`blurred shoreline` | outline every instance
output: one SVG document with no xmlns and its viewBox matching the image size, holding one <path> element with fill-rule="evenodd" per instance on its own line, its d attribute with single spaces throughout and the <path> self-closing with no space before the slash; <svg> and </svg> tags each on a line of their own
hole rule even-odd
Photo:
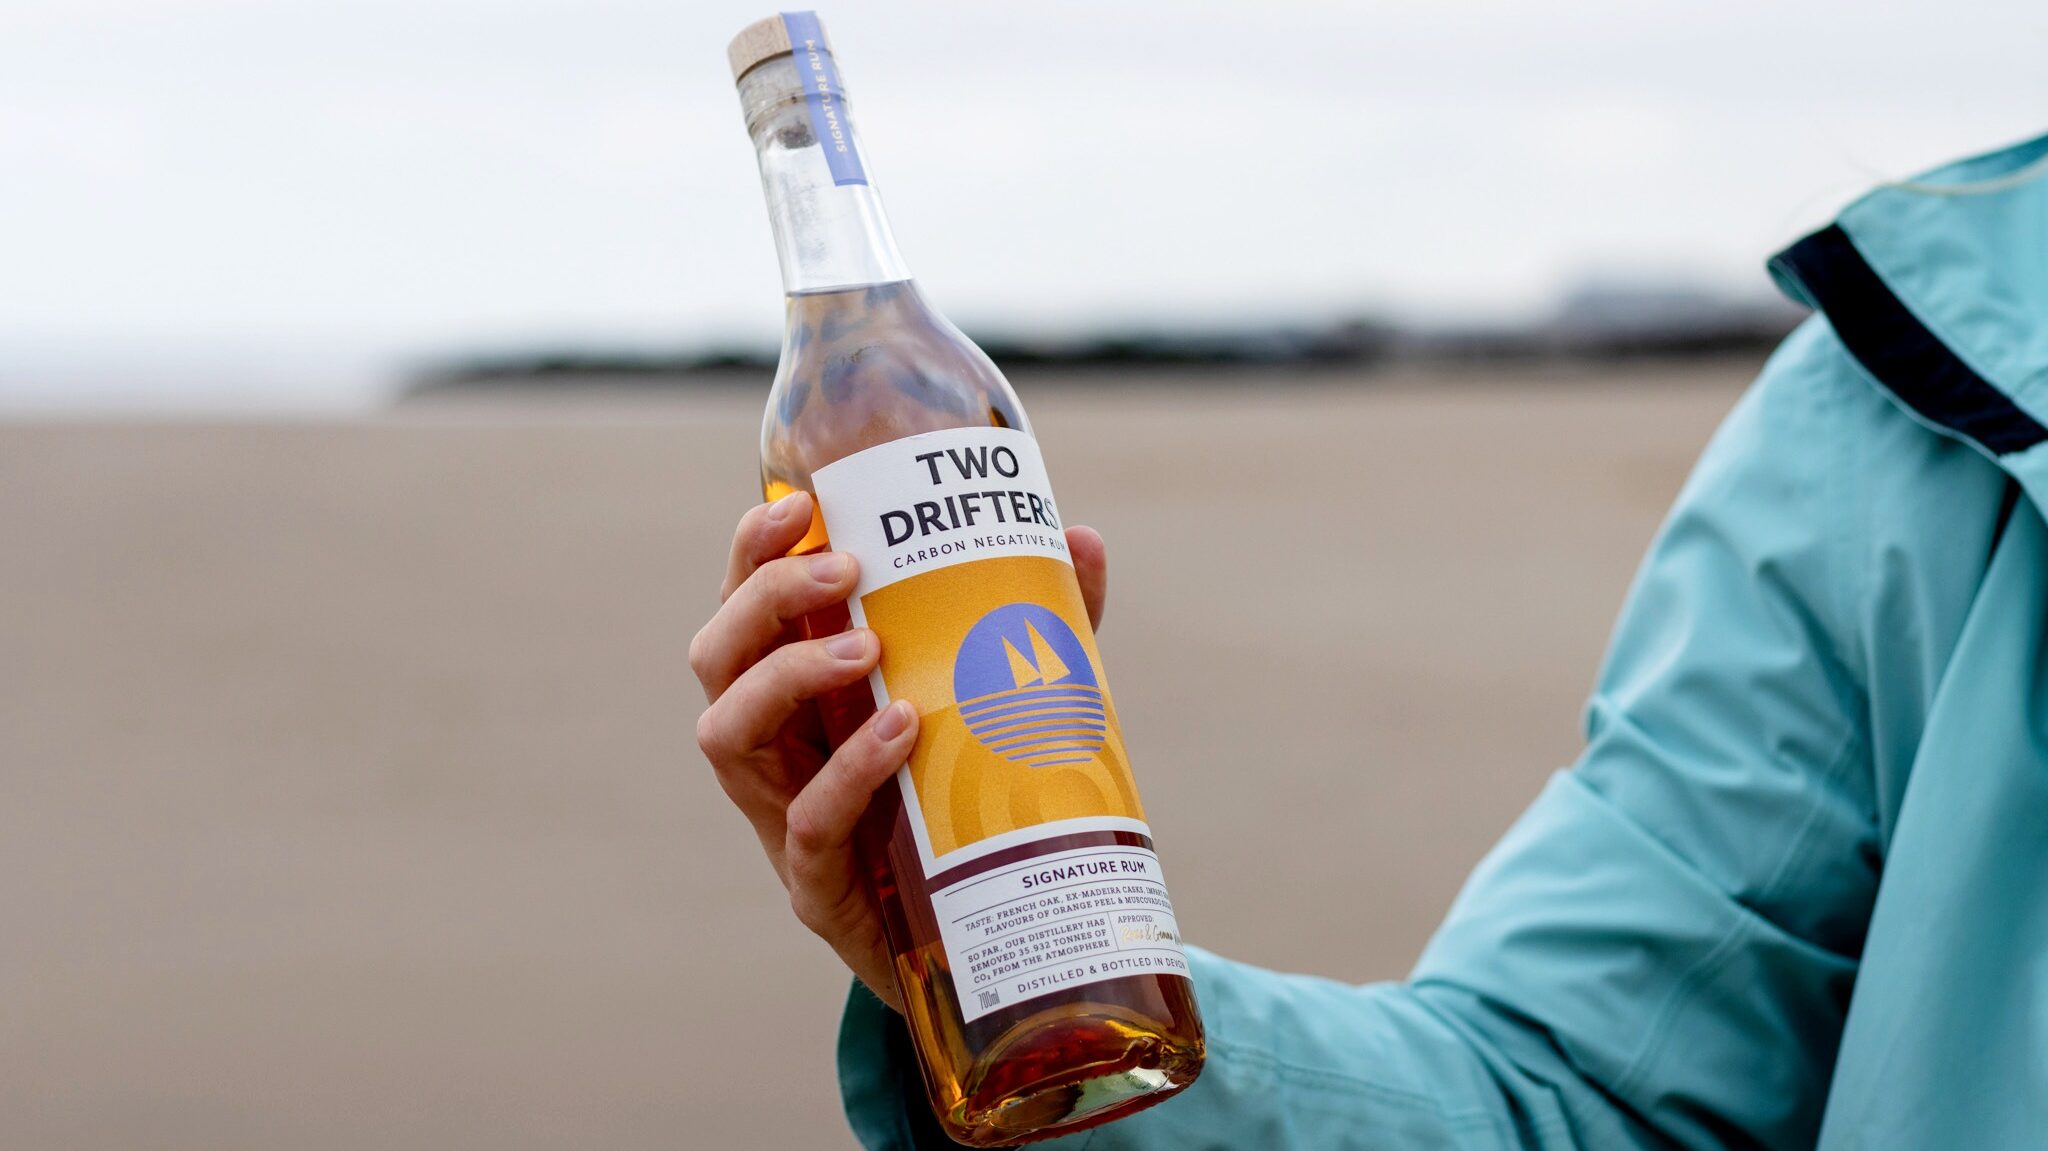
<svg viewBox="0 0 2048 1151">
<path fill-rule="evenodd" d="M 1568 294 L 1550 315 L 1528 323 L 1419 325 L 1372 318 L 1306 323 L 1126 329 L 1099 333 L 974 330 L 968 334 L 1005 372 L 1048 368 L 1047 380 L 1076 380 L 1111 371 L 1131 383 L 1229 383 L 1246 370 L 1303 382 L 1368 383 L 1387 371 L 1404 368 L 1446 371 L 1483 367 L 1518 372 L 1556 367 L 1575 373 L 1634 364 L 1658 365 L 1764 354 L 1795 326 L 1805 311 L 1779 298 L 1732 297 L 1686 287 L 1588 284 Z M 657 389 L 746 385 L 776 370 L 778 349 L 756 344 L 665 350 L 569 345 L 441 356 L 410 372 L 399 397 L 541 386 L 568 389 L 638 387 Z"/>
</svg>

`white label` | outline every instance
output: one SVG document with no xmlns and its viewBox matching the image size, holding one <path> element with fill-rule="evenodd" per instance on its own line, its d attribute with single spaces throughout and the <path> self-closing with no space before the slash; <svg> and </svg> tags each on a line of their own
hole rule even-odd
<svg viewBox="0 0 2048 1151">
<path fill-rule="evenodd" d="M 934 894 L 933 901 L 964 1017 L 971 1021 L 996 1009 L 1065 988 L 1133 974 L 1186 974 L 1186 961 L 1156 854 L 1142 848 L 1120 845 L 1084 848 L 1041 856 L 971 877 Z"/>
<path fill-rule="evenodd" d="M 981 427 L 911 435 L 843 458 L 815 472 L 813 480 L 833 549 L 855 555 L 862 567 L 854 598 L 917 575 L 966 562 L 1014 556 L 1040 556 L 1071 563 L 1038 446 L 1029 435 L 1012 429 Z"/>
</svg>

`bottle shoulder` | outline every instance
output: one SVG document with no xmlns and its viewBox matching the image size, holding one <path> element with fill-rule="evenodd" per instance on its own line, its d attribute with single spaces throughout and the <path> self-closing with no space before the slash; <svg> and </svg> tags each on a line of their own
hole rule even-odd
<svg viewBox="0 0 2048 1151">
<path fill-rule="evenodd" d="M 764 485 L 809 489 L 811 472 L 853 453 L 909 435 L 954 428 L 996 426 L 1031 431 L 1022 407 L 1003 374 L 976 345 L 925 303 L 908 280 L 897 284 L 791 297 L 783 352 L 764 416 L 761 448 Z"/>
</svg>

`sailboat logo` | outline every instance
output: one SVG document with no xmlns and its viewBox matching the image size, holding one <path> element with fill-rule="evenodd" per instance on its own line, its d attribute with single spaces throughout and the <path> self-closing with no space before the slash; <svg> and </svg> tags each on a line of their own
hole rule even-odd
<svg viewBox="0 0 2048 1151">
<path fill-rule="evenodd" d="M 988 612 L 971 628 L 959 647 L 954 668 L 954 697 L 967 728 L 986 749 L 1012 761 L 1036 768 L 1087 762 L 1104 747 L 1107 729 L 1106 701 L 1093 664 L 1075 632 L 1059 615 L 1035 603 L 1013 603 Z"/>
</svg>

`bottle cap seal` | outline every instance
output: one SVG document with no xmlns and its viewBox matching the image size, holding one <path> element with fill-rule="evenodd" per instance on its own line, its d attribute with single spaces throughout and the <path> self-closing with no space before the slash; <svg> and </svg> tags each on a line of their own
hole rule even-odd
<svg viewBox="0 0 2048 1151">
<path fill-rule="evenodd" d="M 735 84 L 749 70 L 762 62 L 793 52 L 787 24 L 783 16 L 778 14 L 757 21 L 743 28 L 728 45 L 728 57 Z"/>
</svg>

